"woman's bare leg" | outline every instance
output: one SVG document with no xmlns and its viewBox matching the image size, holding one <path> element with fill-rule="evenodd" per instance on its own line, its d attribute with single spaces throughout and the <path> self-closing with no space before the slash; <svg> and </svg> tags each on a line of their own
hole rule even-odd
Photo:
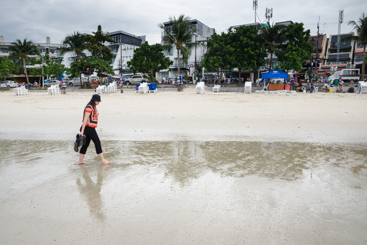
<svg viewBox="0 0 367 245">
<path fill-rule="evenodd" d="M 107 165 L 111 162 L 109 161 L 108 161 L 104 158 L 103 153 L 102 153 L 98 154 L 98 155 L 101 161 L 101 164 L 106 165 Z"/>
<path fill-rule="evenodd" d="M 78 163 L 81 164 L 86 164 L 89 162 L 85 162 L 84 159 L 85 154 L 80 154 L 79 160 Z"/>
</svg>

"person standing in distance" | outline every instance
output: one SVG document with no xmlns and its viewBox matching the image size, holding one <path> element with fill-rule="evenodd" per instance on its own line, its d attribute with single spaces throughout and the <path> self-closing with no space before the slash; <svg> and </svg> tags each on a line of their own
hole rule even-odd
<svg viewBox="0 0 367 245">
<path fill-rule="evenodd" d="M 86 137 L 86 143 L 81 147 L 80 151 L 80 155 L 78 163 L 80 164 L 84 164 L 88 163 L 84 161 L 84 157 L 91 140 L 92 140 L 95 145 L 96 152 L 99 157 L 101 161 L 101 164 L 105 165 L 111 163 L 105 159 L 103 155 L 100 141 L 98 136 L 96 130 L 98 119 L 99 114 L 96 107 L 101 101 L 101 97 L 97 94 L 93 94 L 91 101 L 87 105 L 84 110 L 83 123 L 81 127 L 79 135 L 81 136 L 84 134 Z"/>
</svg>

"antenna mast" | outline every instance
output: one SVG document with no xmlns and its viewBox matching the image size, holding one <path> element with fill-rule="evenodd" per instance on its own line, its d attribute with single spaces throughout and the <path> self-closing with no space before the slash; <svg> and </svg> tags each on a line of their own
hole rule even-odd
<svg viewBox="0 0 367 245">
<path fill-rule="evenodd" d="M 270 20 L 273 16 L 273 8 L 269 9 L 271 8 L 266 8 L 266 11 L 265 16 L 267 20 L 267 22 L 269 22 L 270 24 Z"/>
<path fill-rule="evenodd" d="M 340 37 L 341 29 L 341 25 L 343 22 L 343 11 L 345 10 L 340 10 L 339 13 L 338 31 L 337 46 L 337 63 L 339 63 L 339 59 L 340 47 Z"/>
<path fill-rule="evenodd" d="M 258 7 L 258 0 L 253 0 L 253 7 L 255 14 L 255 24 L 256 22 L 256 11 Z"/>
</svg>

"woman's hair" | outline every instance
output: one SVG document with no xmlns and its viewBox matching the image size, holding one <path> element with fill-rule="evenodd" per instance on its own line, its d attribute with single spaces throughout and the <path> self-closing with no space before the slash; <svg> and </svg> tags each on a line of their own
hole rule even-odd
<svg viewBox="0 0 367 245">
<path fill-rule="evenodd" d="M 91 106 L 96 107 L 95 101 L 91 100 L 87 105 L 88 106 L 89 105 L 93 105 Z"/>
</svg>

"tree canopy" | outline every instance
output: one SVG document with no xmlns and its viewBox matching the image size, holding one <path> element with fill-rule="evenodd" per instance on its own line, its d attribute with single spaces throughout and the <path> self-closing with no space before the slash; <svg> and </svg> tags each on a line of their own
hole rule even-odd
<svg viewBox="0 0 367 245">
<path fill-rule="evenodd" d="M 230 61 L 231 55 L 234 51 L 232 46 L 230 45 L 229 34 L 223 32 L 220 34 L 213 34 L 207 43 L 207 51 L 201 64 L 206 70 L 211 71 L 216 71 L 221 79 L 223 71 L 231 69 Z M 220 77 L 219 75 L 220 72 Z"/>
<path fill-rule="evenodd" d="M 262 48 L 262 41 L 257 31 L 254 27 L 250 26 L 241 26 L 235 30 L 230 28 L 229 33 L 229 37 L 232 49 L 231 57 L 230 62 L 230 67 L 239 69 L 239 78 L 241 78 L 241 72 L 245 70 L 252 71 L 256 70 L 265 63 L 265 58 L 267 54 Z"/>
<path fill-rule="evenodd" d="M 305 61 L 312 58 L 313 47 L 314 43 L 309 43 L 310 34 L 310 30 L 305 30 L 302 23 L 295 23 L 287 26 L 285 30 L 285 40 L 280 49 L 275 52 L 277 56 L 280 64 L 277 68 L 284 71 L 288 71 L 292 69 L 299 71 L 305 65 Z"/>
<path fill-rule="evenodd" d="M 0 57 L 0 79 L 8 77 L 6 76 L 12 73 L 15 67 L 14 63 L 7 57 Z"/>
<path fill-rule="evenodd" d="M 163 55 L 163 49 L 162 45 L 158 44 L 153 45 L 149 45 L 147 41 L 141 45 L 139 49 L 135 50 L 133 58 L 126 63 L 135 74 L 136 72 L 149 73 L 150 75 L 152 83 L 155 72 L 158 72 L 159 70 L 166 69 L 174 63 L 168 58 Z"/>
<path fill-rule="evenodd" d="M 91 52 L 92 56 L 85 58 L 85 62 L 84 65 L 88 68 L 90 76 L 93 72 L 97 72 L 98 76 L 104 73 L 111 74 L 115 73 L 110 65 L 114 56 L 111 49 L 108 46 L 104 45 L 107 42 L 113 43 L 115 42 L 109 35 L 102 32 L 102 28 L 99 24 L 97 31 L 92 33 L 95 35 L 86 35 L 85 38 L 86 44 L 86 48 Z"/>
</svg>

